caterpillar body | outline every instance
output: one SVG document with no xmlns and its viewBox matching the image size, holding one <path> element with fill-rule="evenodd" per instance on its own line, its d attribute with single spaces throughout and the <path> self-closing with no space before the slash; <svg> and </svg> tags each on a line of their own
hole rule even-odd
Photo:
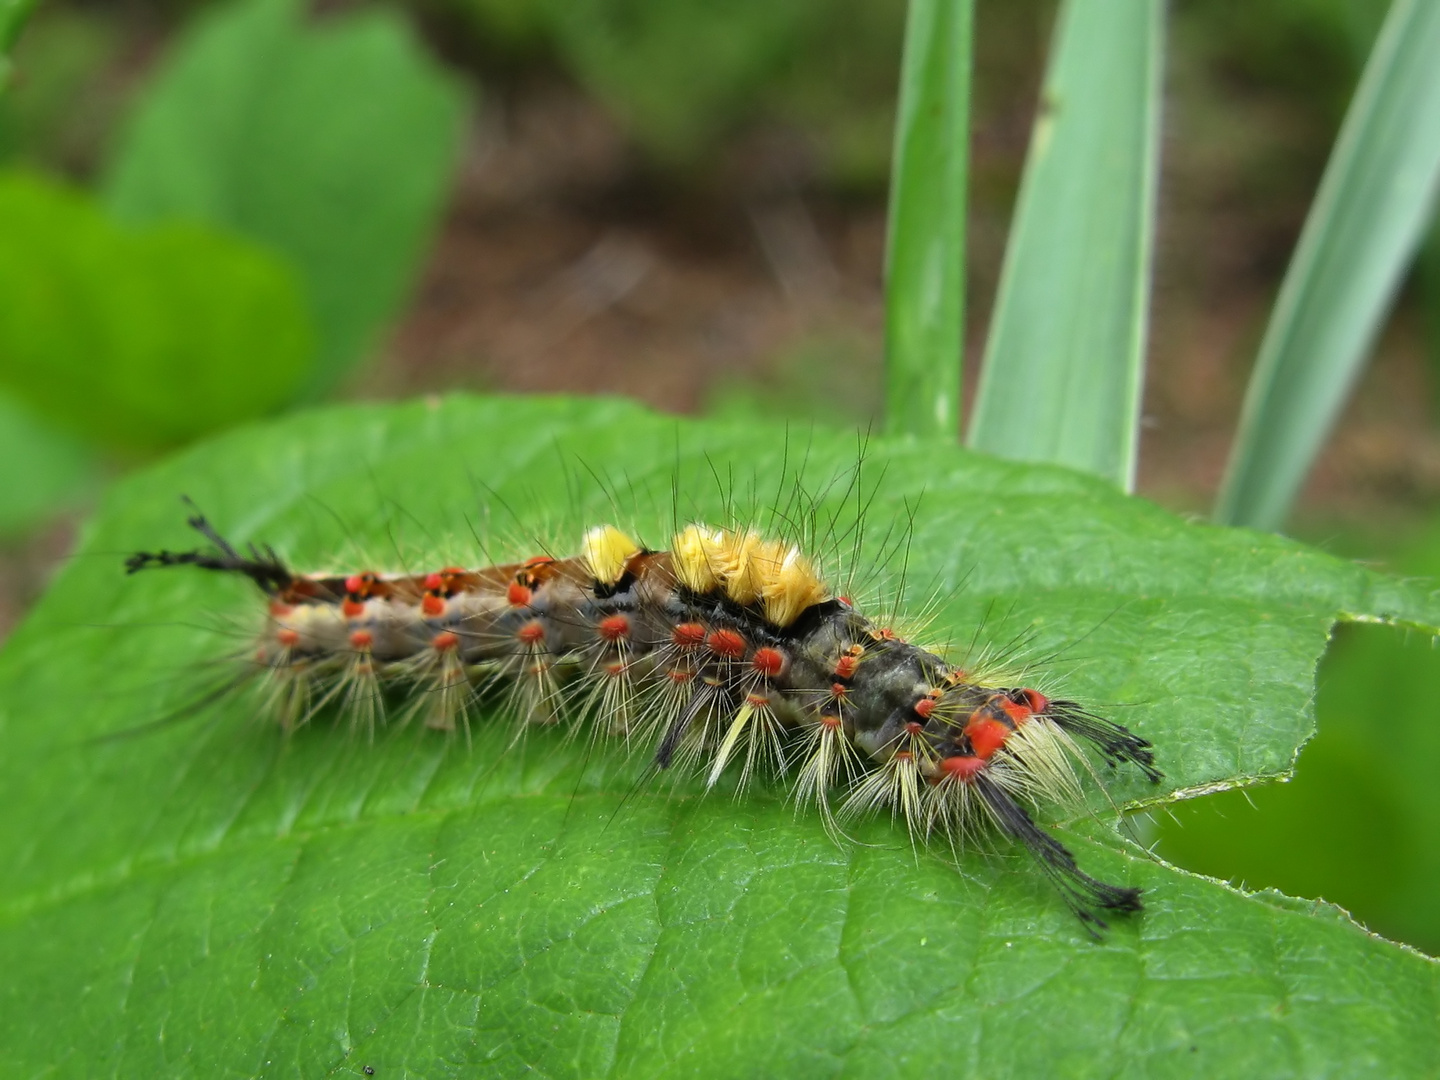
<svg viewBox="0 0 1440 1080">
<path fill-rule="evenodd" d="M 1101 882 L 1080 869 L 1070 851 L 1036 822 L 1031 810 L 1081 799 L 1075 763 L 1093 772 L 1077 740 L 1090 744 L 1107 764 L 1133 763 L 1153 782 L 1161 779 L 1149 741 L 1069 700 L 1052 700 L 1033 688 L 979 682 L 935 653 L 898 637 L 831 590 L 799 547 L 752 531 L 693 524 L 677 531 L 668 550 L 650 550 L 609 524 L 588 530 L 575 558 L 535 557 L 512 564 L 414 574 L 293 572 L 269 547 L 236 550 L 198 513 L 188 523 L 210 543 L 208 550 L 137 552 L 126 568 L 189 566 L 246 576 L 265 594 L 269 607 L 237 684 L 258 676 L 279 723 L 291 729 L 330 707 L 372 732 L 395 701 L 397 723 L 419 718 L 432 729 L 467 730 L 481 700 L 503 693 L 522 723 L 571 722 L 645 748 L 655 767 L 697 769 L 712 787 L 727 769 L 738 769 L 742 785 L 761 770 L 791 778 L 796 803 L 815 805 L 832 834 L 844 819 L 888 809 L 919 839 L 940 838 L 957 849 L 992 830 L 1024 845 L 1086 928 L 1105 927 L 1101 911 L 1140 911 L 1140 889 Z"/>
</svg>

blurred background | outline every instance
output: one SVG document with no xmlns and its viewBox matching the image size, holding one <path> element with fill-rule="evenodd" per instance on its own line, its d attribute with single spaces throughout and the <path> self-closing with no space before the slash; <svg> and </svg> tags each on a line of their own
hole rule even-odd
<svg viewBox="0 0 1440 1080">
<path fill-rule="evenodd" d="M 785 416 L 843 425 L 877 419 L 881 410 L 882 270 L 886 184 L 905 4 L 900 0 L 334 0 L 46 0 L 20 38 L 0 114 L 0 637 L 36 598 L 108 479 L 211 432 L 256 417 L 320 402 L 467 390 L 625 394 L 671 412 Z M 1155 294 L 1138 491 L 1181 513 L 1205 514 L 1219 484 L 1258 339 L 1385 5 L 1384 0 L 1176 0 L 1171 6 Z M 1440 952 L 1440 756 L 1440 658 L 1430 642 L 1382 628 L 1345 627 L 1320 671 L 1320 735 L 1303 751 L 1295 782 L 1194 800 L 1157 819 L 1160 854 L 1205 873 L 1341 903 L 1378 932 Z M 1440 575 L 1440 446 L 1434 413 L 1440 394 L 1440 243 L 1433 232 L 1371 362 L 1291 521 L 1295 536 L 1405 573 Z M 967 357 L 979 360 L 1056 8 L 1051 0 L 979 0 L 970 198 Z M 1384 737 L 1353 740 L 1383 707 Z"/>
</svg>

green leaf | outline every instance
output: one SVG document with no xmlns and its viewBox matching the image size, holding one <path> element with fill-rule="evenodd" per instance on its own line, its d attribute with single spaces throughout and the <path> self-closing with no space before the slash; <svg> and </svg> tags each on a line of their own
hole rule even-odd
<svg viewBox="0 0 1440 1080">
<path fill-rule="evenodd" d="M 396 12 L 375 9 L 308 30 L 301 23 L 297 0 L 248 0 L 205 16 L 182 38 L 151 85 L 115 157 L 106 188 L 109 205 L 123 219 L 144 222 L 182 218 L 219 224 L 261 242 L 287 257 L 300 272 L 319 332 L 320 358 L 307 389 L 313 396 L 331 388 L 366 352 L 401 307 L 445 200 L 458 149 L 462 101 L 453 84 L 421 51 Z"/>
<path fill-rule="evenodd" d="M 96 467 L 91 450 L 69 433 L 56 429 L 8 394 L 0 392 L 0 489 L 5 495 L 0 501 L 0 539 L 22 535 L 67 505 L 77 502 L 96 482 Z"/>
<path fill-rule="evenodd" d="M 959 413 L 962 360 L 965 233 L 973 6 L 970 0 L 913 0 L 909 7 L 897 120 L 886 257 L 886 424 L 888 431 L 956 439 Z"/>
<path fill-rule="evenodd" d="M 1440 951 L 1440 859 L 1440 789 L 1435 782 L 1435 762 L 1440 759 L 1440 728 L 1426 704 L 1440 695 L 1440 654 L 1431 635 L 1381 626 L 1342 625 L 1316 676 L 1318 734 L 1302 749 L 1292 782 L 1218 794 L 1181 805 L 1157 817 L 1159 849 L 1164 858 L 1209 875 L 1309 896 L 1322 896 L 1345 907 L 1374 931 L 1434 954 Z M 1440 522 L 1433 522 L 1421 540 L 1386 559 L 1401 572 L 1440 581 Z M 1367 737 L 1363 717 L 1376 715 L 1377 706 L 1385 711 L 1383 741 L 1357 753 Z M 1384 709 L 1392 701 L 1406 706 Z"/>
<path fill-rule="evenodd" d="M 21 30 L 36 5 L 37 0 L 0 0 L 0 94 L 4 93 L 10 78 L 11 66 L 9 54 Z"/>
<path fill-rule="evenodd" d="M 808 2 L 773 3 L 768 0 L 731 0 L 723 5 L 701 0 L 543 0 L 556 46 L 579 81 L 610 108 L 653 154 L 673 162 L 693 161 L 759 94 L 768 78 L 796 52 L 804 26 L 819 15 L 818 6 Z"/>
<path fill-rule="evenodd" d="M 1364 72 L 1311 209 L 1262 342 L 1215 515 L 1220 522 L 1278 529 L 1349 393 L 1430 218 L 1440 187 L 1440 18 L 1440 6 L 1429 0 L 1395 0 Z"/>
<path fill-rule="evenodd" d="M 8 53 L 18 37 L 19 33 L 36 5 L 37 0 L 0 0 L 0 53 Z"/>
<path fill-rule="evenodd" d="M 125 45 L 119 18 L 96 17 L 93 11 L 61 8 L 31 26 L 10 60 L 24 74 L 0 94 L 0 162 L 24 162 L 39 168 L 52 167 L 57 171 L 84 171 L 84 163 L 93 160 L 97 133 L 109 129 L 124 100 L 105 80 L 120 62 Z"/>
<path fill-rule="evenodd" d="M 83 194 L 23 173 L 0 174 L 0 298 L 0 383 L 41 412 L 93 440 L 141 448 L 162 447 L 269 412 L 288 399 L 309 371 L 312 337 L 297 283 L 285 264 L 247 242 L 190 224 L 135 231 L 114 226 Z"/>
<path fill-rule="evenodd" d="M 1034 130 L 1004 265 L 968 439 L 972 447 L 1010 458 L 1061 464 L 1095 473 L 1128 490 L 1133 487 L 1145 356 L 1162 88 L 1163 4 L 1158 0 L 1067 0 L 1060 10 L 1041 111 Z"/>
<path fill-rule="evenodd" d="M 1089 870 L 1146 887 L 1147 911 L 1092 941 L 1024 858 L 965 854 L 956 870 L 880 821 L 842 848 L 764 787 L 738 801 L 645 782 L 617 754 L 538 727 L 509 752 L 509 724 L 478 724 L 471 745 L 414 726 L 370 744 L 317 722 L 286 741 L 248 699 L 224 701 L 202 716 L 103 742 L 182 706 L 256 623 L 262 604 L 247 583 L 193 571 L 121 575 L 124 551 L 192 545 L 176 495 L 187 492 L 235 542 L 268 542 L 302 567 L 477 562 L 504 537 L 545 536 L 493 551 L 496 556 L 571 546 L 584 526 L 611 519 L 663 545 L 676 517 L 721 517 L 731 499 L 770 499 L 798 461 L 841 537 L 864 505 L 874 590 L 894 602 L 901 556 L 880 557 L 882 536 L 914 518 L 906 573 L 937 640 L 1015 642 L 1050 681 L 1151 737 L 1168 778 L 1158 790 L 1125 773 L 1113 779 L 1115 798 L 1140 801 L 1284 770 L 1311 729 L 1312 671 L 1337 614 L 1437 625 L 1440 598 L 1280 538 L 1187 523 L 1076 472 L 996 461 L 926 441 L 877 439 L 866 447 L 858 501 L 843 475 L 857 463 L 853 436 L 819 430 L 801 441 L 777 427 L 677 422 L 620 402 L 454 398 L 435 404 L 333 409 L 235 433 L 123 481 L 88 530 L 82 550 L 0 655 L 0 866 L 0 1014 L 10 1019 L 0 1055 L 16 1074 L 356 1075 L 367 1064 L 380 1076 L 609 1075 L 1423 1075 L 1436 1063 L 1436 965 L 1363 932 L 1327 906 L 1241 892 L 1170 868 L 1083 816 L 1066 830 Z"/>
</svg>

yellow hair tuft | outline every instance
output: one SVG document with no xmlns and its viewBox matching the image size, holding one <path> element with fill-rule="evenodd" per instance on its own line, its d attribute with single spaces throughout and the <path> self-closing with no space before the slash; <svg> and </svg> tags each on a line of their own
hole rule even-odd
<svg viewBox="0 0 1440 1080">
<path fill-rule="evenodd" d="M 726 559 L 725 550 L 729 544 L 725 531 L 698 524 L 691 524 L 673 537 L 671 554 L 675 575 L 684 586 L 694 592 L 704 594 L 712 591 L 719 586 L 721 571 Z"/>
<path fill-rule="evenodd" d="M 737 532 L 692 523 L 674 537 L 672 555 L 675 572 L 681 583 L 696 593 L 708 593 L 722 588 L 727 598 L 742 606 L 761 604 L 766 620 L 782 628 L 794 622 L 806 609 L 829 598 L 831 594 L 811 563 L 797 547 L 764 538 L 754 531 Z"/>
<path fill-rule="evenodd" d="M 790 626 L 806 609 L 831 598 L 829 589 L 819 577 L 810 561 L 794 546 L 785 551 L 774 572 L 760 592 L 767 620 L 780 627 Z"/>
<path fill-rule="evenodd" d="M 620 581 L 630 560 L 643 549 L 633 539 L 612 525 L 603 525 L 588 530 L 583 537 L 581 551 L 583 560 L 595 581 L 605 585 L 614 585 Z"/>
</svg>

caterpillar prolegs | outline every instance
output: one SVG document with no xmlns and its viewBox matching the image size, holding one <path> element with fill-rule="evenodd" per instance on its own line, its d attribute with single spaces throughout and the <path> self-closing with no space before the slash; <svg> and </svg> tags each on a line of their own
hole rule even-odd
<svg viewBox="0 0 1440 1080">
<path fill-rule="evenodd" d="M 843 819 L 889 808 L 917 838 L 938 837 L 957 847 L 993 829 L 1025 847 L 1084 924 L 1103 928 L 1102 910 L 1139 911 L 1140 890 L 1101 882 L 1080 870 L 1071 852 L 1035 822 L 1030 809 L 1081 800 L 1075 765 L 1090 766 L 1076 739 L 1092 744 L 1107 764 L 1130 763 L 1159 781 L 1150 742 L 1068 700 L 1052 700 L 1033 688 L 986 684 L 869 619 L 845 597 L 834 595 L 799 547 L 749 531 L 692 524 L 678 531 L 668 550 L 648 550 L 612 525 L 589 530 L 575 558 L 537 556 L 516 564 L 443 569 L 423 574 L 306 574 L 293 571 L 268 547 L 237 551 L 198 513 L 188 521 L 210 544 L 206 551 L 136 553 L 127 568 L 189 566 L 246 576 L 268 597 L 268 614 L 254 644 L 246 674 L 260 676 L 279 722 L 291 729 L 331 706 L 372 731 L 394 701 L 401 722 L 420 717 L 430 727 L 451 731 L 468 725 L 481 698 L 504 693 L 524 723 L 573 722 L 646 748 L 656 767 L 697 769 L 712 787 L 727 769 L 738 769 L 742 783 L 761 770 L 789 777 L 797 803 L 815 805 L 832 834 Z"/>
</svg>

